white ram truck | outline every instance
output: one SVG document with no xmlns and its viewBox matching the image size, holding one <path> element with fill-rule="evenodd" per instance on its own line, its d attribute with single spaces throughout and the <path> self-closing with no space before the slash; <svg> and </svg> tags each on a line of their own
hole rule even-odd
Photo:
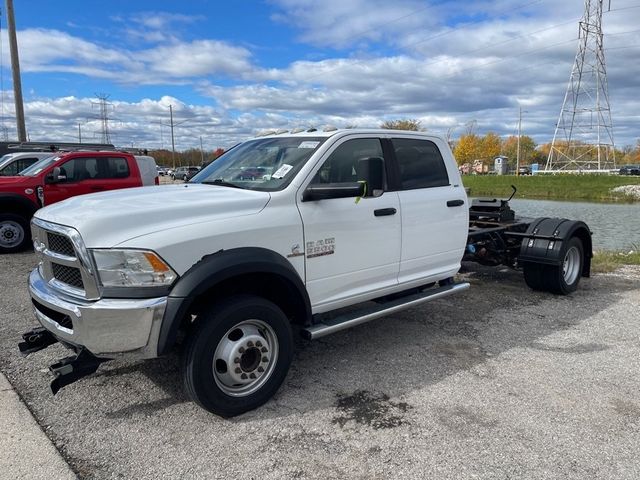
<svg viewBox="0 0 640 480">
<path fill-rule="evenodd" d="M 170 352 L 179 337 L 184 344 L 184 382 L 189 395 L 204 408 L 222 416 L 233 416 L 262 405 L 277 391 L 288 371 L 292 357 L 294 330 L 312 339 L 403 309 L 465 290 L 469 284 L 453 282 L 468 244 L 469 204 L 452 152 L 443 138 L 420 132 L 356 129 L 328 131 L 309 130 L 297 133 L 282 133 L 255 138 L 237 145 L 185 184 L 122 190 L 78 197 L 38 210 L 32 222 L 32 236 L 40 261 L 28 278 L 35 314 L 41 326 L 25 334 L 19 349 L 26 355 L 59 341 L 76 352 L 51 367 L 53 392 L 96 370 L 102 361 L 123 356 L 154 358 Z"/>
</svg>

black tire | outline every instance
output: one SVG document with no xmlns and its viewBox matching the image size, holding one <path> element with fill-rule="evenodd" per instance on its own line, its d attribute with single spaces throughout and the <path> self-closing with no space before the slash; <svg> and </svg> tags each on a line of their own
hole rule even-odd
<svg viewBox="0 0 640 480">
<path fill-rule="evenodd" d="M 184 175 L 183 177 L 183 181 L 186 182 L 188 179 L 187 175 Z"/>
<path fill-rule="evenodd" d="M 546 291 L 543 280 L 544 272 L 545 265 L 529 262 L 525 262 L 523 265 L 523 272 L 525 281 L 528 287 L 534 290 L 539 291 Z"/>
<path fill-rule="evenodd" d="M 526 262 L 524 266 L 524 274 L 527 285 L 534 290 L 542 290 L 561 295 L 568 295 L 576 290 L 583 272 L 584 264 L 584 250 L 582 242 L 578 237 L 571 237 L 563 246 L 561 253 L 562 262 L 560 266 L 545 265 Z"/>
<path fill-rule="evenodd" d="M 290 322 L 278 306 L 260 297 L 249 295 L 236 295 L 215 305 L 198 320 L 199 324 L 189 335 L 183 354 L 183 372 L 185 387 L 192 399 L 205 409 L 223 417 L 233 417 L 261 406 L 273 396 L 286 377 L 293 355 L 293 340 Z M 249 342 L 244 345 L 245 338 L 256 338 L 249 335 L 243 336 L 245 328 L 257 328 L 250 322 L 259 322 L 264 328 L 265 345 Z M 243 380 L 249 382 L 244 392 L 235 384 L 225 384 L 225 377 L 240 375 L 241 370 L 245 379 L 250 375 L 259 375 L 256 380 Z M 262 352 L 268 346 L 268 353 L 259 353 L 257 362 L 266 361 L 264 355 L 271 355 L 268 363 L 254 363 L 251 359 L 245 361 L 253 349 L 260 352 L 256 347 L 262 347 Z M 226 352 L 240 346 L 240 352 L 244 351 L 242 344 L 245 348 L 241 361 L 235 352 L 224 362 L 224 355 L 218 356 L 221 349 Z M 264 364 L 268 370 L 258 374 Z M 239 330 L 241 336 L 237 337 Z"/>
<path fill-rule="evenodd" d="M 19 215 L 6 213 L 0 215 L 0 253 L 12 253 L 24 250 L 31 244 L 31 232 L 29 226 L 29 220 Z"/>
</svg>

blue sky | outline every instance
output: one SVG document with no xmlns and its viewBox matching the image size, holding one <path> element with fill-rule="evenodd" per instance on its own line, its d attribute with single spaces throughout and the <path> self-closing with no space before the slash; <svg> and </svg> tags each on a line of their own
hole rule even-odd
<svg viewBox="0 0 640 480">
<path fill-rule="evenodd" d="M 519 107 L 524 109 L 523 129 L 541 143 L 551 140 L 577 48 L 577 27 L 584 1 L 520 0 L 475 1 L 371 0 L 280 0 L 221 2 L 197 1 L 119 1 L 102 2 L 15 0 L 27 124 L 31 140 L 74 139 L 79 123 L 87 138 L 97 133 L 95 93 L 107 93 L 112 104 L 110 125 L 114 143 L 167 147 L 168 105 L 172 105 L 180 127 L 175 130 L 179 149 L 197 145 L 201 136 L 207 148 L 225 147 L 262 129 L 326 124 L 377 127 L 384 119 L 417 118 L 427 130 L 456 138 L 473 125 L 481 135 L 491 130 L 503 136 L 513 135 Z M 633 144 L 638 137 L 640 21 L 640 0 L 619 0 L 603 19 L 611 100 L 617 144 Z M 3 76 L 2 124 L 10 136 L 15 131 L 6 31 L 6 17 L 2 17 Z"/>
</svg>

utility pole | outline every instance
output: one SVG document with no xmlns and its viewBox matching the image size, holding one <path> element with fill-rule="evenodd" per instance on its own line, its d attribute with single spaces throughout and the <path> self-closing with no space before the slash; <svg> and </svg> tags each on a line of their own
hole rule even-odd
<svg viewBox="0 0 640 480">
<path fill-rule="evenodd" d="M 17 40 L 14 15 L 13 0 L 6 0 L 7 19 L 10 49 L 15 106 L 18 141 L 23 142 L 27 141 L 27 137 L 25 123 L 23 102 L 19 61 Z"/>
<path fill-rule="evenodd" d="M 174 125 L 173 118 L 172 105 L 169 105 L 170 111 L 170 125 L 171 129 L 172 151 L 172 157 L 173 169 L 175 170 L 176 166 L 175 159 L 175 151 L 174 130 Z"/>
<path fill-rule="evenodd" d="M 78 135 L 79 143 L 82 143 L 82 136 L 81 129 L 81 125 L 82 124 L 78 123 Z"/>
<path fill-rule="evenodd" d="M 201 156 L 201 165 L 204 164 L 204 153 L 203 149 L 202 136 L 198 137 L 200 138 Z"/>
<path fill-rule="evenodd" d="M 516 165 L 516 176 L 519 176 L 520 161 L 521 147 L 520 149 L 521 137 L 521 133 L 522 113 L 522 109 L 520 106 L 519 109 L 518 132 L 517 140 L 517 144 Z"/>
</svg>

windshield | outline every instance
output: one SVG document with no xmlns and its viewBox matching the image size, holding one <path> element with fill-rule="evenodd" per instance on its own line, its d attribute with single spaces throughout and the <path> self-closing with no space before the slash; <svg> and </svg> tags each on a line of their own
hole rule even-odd
<svg viewBox="0 0 640 480">
<path fill-rule="evenodd" d="M 284 188 L 292 179 L 317 149 L 327 139 L 323 137 L 273 137 L 248 141 L 240 144 L 228 151 L 192 178 L 191 183 L 199 183 L 216 184 L 254 190 L 267 191 L 275 191 Z"/>
<path fill-rule="evenodd" d="M 19 175 L 26 176 L 35 176 L 37 175 L 52 164 L 61 158 L 60 156 L 52 155 L 53 156 L 46 157 L 38 161 L 29 167 L 19 173 Z"/>
</svg>

